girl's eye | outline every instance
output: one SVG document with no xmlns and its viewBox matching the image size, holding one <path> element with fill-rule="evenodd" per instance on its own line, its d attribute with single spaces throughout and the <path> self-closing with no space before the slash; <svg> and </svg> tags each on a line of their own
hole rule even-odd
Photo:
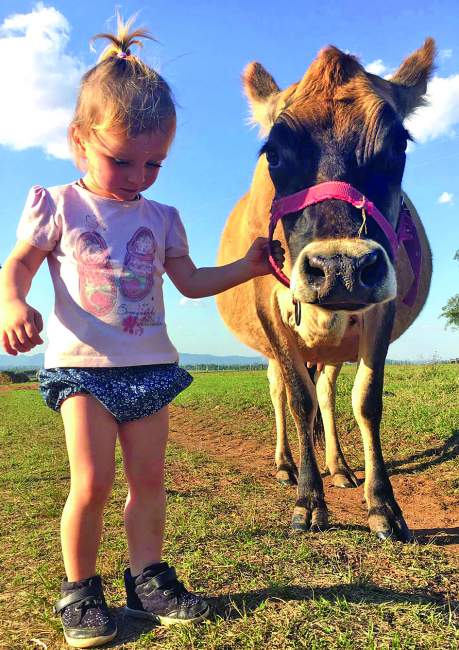
<svg viewBox="0 0 459 650">
<path fill-rule="evenodd" d="M 121 166 L 129 164 L 126 161 L 119 159 L 113 158 L 114 163 L 117 165 Z"/>
<path fill-rule="evenodd" d="M 161 168 L 162 166 L 162 164 L 155 161 L 151 161 L 146 163 L 146 166 L 152 168 Z"/>
</svg>

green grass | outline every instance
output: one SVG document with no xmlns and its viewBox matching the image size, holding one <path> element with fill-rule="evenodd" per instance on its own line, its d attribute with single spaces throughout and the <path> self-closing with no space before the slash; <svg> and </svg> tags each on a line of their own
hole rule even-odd
<svg viewBox="0 0 459 650">
<path fill-rule="evenodd" d="M 453 429 L 458 426 L 459 416 L 459 366 L 451 364 L 429 366 L 400 366 L 390 365 L 386 367 L 385 380 L 384 423 L 387 430 L 395 433 L 424 439 L 432 436 L 445 440 L 449 438 Z M 241 411 L 255 409 L 270 417 L 272 416 L 272 406 L 269 394 L 266 373 L 262 371 L 249 371 L 245 372 L 230 371 L 222 373 L 202 372 L 195 373 L 195 381 L 190 388 L 177 398 L 176 404 L 198 409 L 205 408 L 214 411 Z M 342 370 L 338 379 L 337 404 L 337 416 L 341 424 L 353 422 L 350 405 L 350 392 L 356 370 L 356 365 L 345 365 Z"/>
<path fill-rule="evenodd" d="M 107 597 L 119 621 L 120 634 L 114 647 L 136 650 L 142 648 L 220 650 L 291 649 L 446 649 L 459 647 L 456 613 L 459 586 L 457 558 L 436 547 L 377 542 L 362 527 L 350 526 L 321 535 L 294 535 L 289 528 L 293 491 L 243 475 L 218 459 L 170 445 L 167 462 L 168 515 L 165 555 L 188 585 L 210 597 L 215 613 L 212 621 L 185 629 L 164 629 L 122 619 L 118 609 L 124 605 L 122 574 L 127 558 L 121 515 L 125 492 L 119 455 L 116 485 L 107 510 L 98 570 L 104 575 Z M 60 622 L 52 615 L 51 606 L 58 594 L 62 571 L 59 541 L 59 518 L 68 487 L 68 469 L 60 417 L 44 407 L 36 391 L 0 392 L 0 515 L 2 522 L 0 553 L 0 649 L 41 648 L 62 649 Z M 448 442 L 457 427 L 458 368 L 443 366 L 429 368 L 392 366 L 387 369 L 386 391 L 396 394 L 386 398 L 384 436 L 391 453 L 404 457 Z M 205 416 L 210 425 L 229 417 L 251 437 L 272 442 L 272 412 L 264 373 L 197 373 L 194 384 L 175 402 L 188 409 L 191 425 L 195 416 Z M 346 367 L 339 385 L 338 419 L 350 444 L 353 428 L 349 392 L 353 368 Z M 457 458 L 446 459 L 442 467 L 455 463 L 457 477 Z"/>
<path fill-rule="evenodd" d="M 459 494 L 459 467 L 457 459 L 457 450 L 459 446 L 459 367 L 454 364 L 436 364 L 423 366 L 391 365 L 386 366 L 384 393 L 384 407 L 381 436 L 386 461 L 398 467 L 402 457 L 406 460 L 404 467 L 413 471 L 424 470 L 442 463 L 444 481 L 441 487 L 449 493 Z M 238 425 L 243 427 L 244 435 L 252 437 L 263 443 L 272 445 L 274 432 L 273 410 L 269 394 L 266 373 L 262 371 L 247 372 L 195 373 L 195 380 L 189 389 L 180 395 L 175 403 L 199 412 L 203 410 L 216 422 L 225 423 L 232 420 L 236 412 Z M 363 469 L 363 450 L 361 444 L 355 445 L 360 436 L 352 412 L 350 394 L 356 370 L 356 365 L 345 365 L 338 379 L 336 408 L 338 428 L 344 453 L 354 468 Z M 294 449 L 296 442 L 296 435 L 291 418 L 289 418 L 290 439 Z"/>
</svg>

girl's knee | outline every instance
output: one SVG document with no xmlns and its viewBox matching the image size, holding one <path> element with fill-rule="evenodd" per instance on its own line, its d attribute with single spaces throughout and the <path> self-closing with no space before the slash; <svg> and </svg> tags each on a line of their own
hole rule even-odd
<svg viewBox="0 0 459 650">
<path fill-rule="evenodd" d="M 91 505 L 95 506 L 100 505 L 104 505 L 110 494 L 114 479 L 114 473 L 103 476 L 92 475 L 80 476 L 74 480 L 72 477 L 70 493 L 72 498 L 87 506 Z"/>
<path fill-rule="evenodd" d="M 164 483 L 164 474 L 162 471 L 158 472 L 150 472 L 152 471 L 143 473 L 141 472 L 135 474 L 135 476 L 130 476 L 128 481 L 130 498 L 137 498 L 148 497 L 162 494 L 165 488 Z"/>
</svg>

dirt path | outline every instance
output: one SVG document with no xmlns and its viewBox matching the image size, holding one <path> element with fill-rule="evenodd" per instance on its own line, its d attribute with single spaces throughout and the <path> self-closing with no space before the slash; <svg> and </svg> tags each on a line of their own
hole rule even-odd
<svg viewBox="0 0 459 650">
<path fill-rule="evenodd" d="M 183 447 L 192 451 L 203 451 L 220 462 L 235 467 L 244 473 L 255 477 L 269 486 L 274 480 L 274 438 L 272 446 L 262 444 L 249 437 L 244 438 L 239 432 L 244 428 L 237 422 L 211 420 L 207 414 L 188 408 L 171 406 L 171 440 Z M 445 494 L 435 476 L 441 473 L 441 465 L 437 465 L 434 471 L 427 474 L 407 472 L 399 469 L 390 477 L 396 497 L 410 528 L 420 543 L 431 543 L 442 547 L 449 552 L 459 554 L 459 502 L 452 496 Z M 329 477 L 324 477 L 327 503 L 330 511 L 332 522 L 367 526 L 366 509 L 363 499 L 363 486 L 356 489 L 340 489 L 332 486 Z M 36 383 L 21 385 L 0 385 L 0 392 L 12 390 L 28 390 L 36 388 Z M 363 478 L 363 472 L 356 472 L 358 478 Z M 294 497 L 294 491 L 292 487 L 292 508 Z"/>
<path fill-rule="evenodd" d="M 274 439 L 272 447 L 266 446 L 250 438 L 246 438 L 234 433 L 235 428 L 240 430 L 241 424 L 210 421 L 208 416 L 194 410 L 178 407 L 171 407 L 171 441 L 189 450 L 202 451 L 221 462 L 237 468 L 245 474 L 252 475 L 262 482 L 270 483 L 274 482 Z M 396 497 L 410 528 L 420 543 L 430 543 L 441 546 L 450 553 L 459 553 L 459 504 L 454 497 L 442 493 L 431 474 L 396 473 L 391 479 Z M 332 522 L 367 526 L 366 507 L 363 501 L 363 485 L 356 489 L 340 489 L 332 486 L 329 477 L 324 478 L 327 503 L 330 511 Z M 357 473 L 358 478 L 363 478 L 363 473 Z M 292 508 L 293 506 L 294 492 L 292 487 Z"/>
</svg>

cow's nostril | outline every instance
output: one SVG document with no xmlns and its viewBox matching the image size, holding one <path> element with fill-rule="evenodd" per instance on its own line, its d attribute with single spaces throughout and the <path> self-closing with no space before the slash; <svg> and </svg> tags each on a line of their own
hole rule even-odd
<svg viewBox="0 0 459 650">
<path fill-rule="evenodd" d="M 387 273 L 387 265 L 383 254 L 381 250 L 375 250 L 365 255 L 360 261 L 359 267 L 360 273 L 360 281 L 363 286 L 370 288 L 374 287 L 383 281 Z"/>
<path fill-rule="evenodd" d="M 324 263 L 322 259 L 318 257 L 309 258 L 311 259 L 306 258 L 304 264 L 304 268 L 306 275 L 310 281 L 316 284 L 321 284 L 325 279 L 326 275 L 324 269 Z"/>
</svg>

